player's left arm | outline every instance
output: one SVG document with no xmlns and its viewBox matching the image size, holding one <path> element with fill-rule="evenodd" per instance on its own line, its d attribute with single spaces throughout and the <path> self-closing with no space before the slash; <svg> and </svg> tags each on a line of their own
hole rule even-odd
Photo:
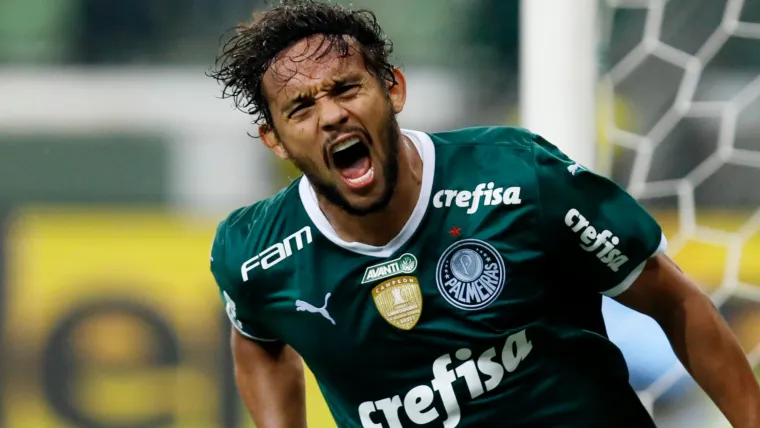
<svg viewBox="0 0 760 428">
<path fill-rule="evenodd" d="M 760 427 L 760 389 L 749 364 L 735 337 L 710 300 L 665 254 L 667 241 L 655 219 L 641 207 L 635 199 L 612 181 L 584 169 L 538 135 L 533 137 L 534 164 L 536 169 L 543 240 L 557 271 L 562 275 L 562 286 L 579 288 L 578 293 L 597 292 L 616 299 L 628 307 L 650 316 L 659 323 L 684 366 L 736 428 Z"/>
<path fill-rule="evenodd" d="M 662 253 L 648 260 L 642 272 L 629 288 L 614 299 L 636 311 L 650 316 L 662 327 L 679 359 L 695 380 L 716 404 L 734 427 L 741 428 L 760 427 L 760 389 L 746 357 L 731 330 L 710 300 L 681 270 L 673 261 Z"/>
</svg>

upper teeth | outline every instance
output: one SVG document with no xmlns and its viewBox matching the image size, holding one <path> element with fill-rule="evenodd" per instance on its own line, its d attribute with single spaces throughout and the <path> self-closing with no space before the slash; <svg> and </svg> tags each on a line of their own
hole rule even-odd
<svg viewBox="0 0 760 428">
<path fill-rule="evenodd" d="M 358 138 L 352 138 L 336 145 L 331 152 L 336 153 L 349 148 L 357 144 L 361 143 L 361 140 Z"/>
</svg>

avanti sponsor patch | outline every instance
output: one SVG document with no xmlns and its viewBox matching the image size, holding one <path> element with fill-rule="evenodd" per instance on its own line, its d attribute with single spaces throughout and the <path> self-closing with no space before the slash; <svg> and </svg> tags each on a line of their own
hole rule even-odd
<svg viewBox="0 0 760 428">
<path fill-rule="evenodd" d="M 366 269 L 362 280 L 362 284 L 384 279 L 401 274 L 411 274 L 416 270 L 418 262 L 414 255 L 407 253 L 395 259 L 371 266 Z"/>
</svg>

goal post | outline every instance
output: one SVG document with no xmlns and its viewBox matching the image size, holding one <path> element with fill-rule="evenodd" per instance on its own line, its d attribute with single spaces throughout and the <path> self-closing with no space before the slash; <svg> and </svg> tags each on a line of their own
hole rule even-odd
<svg viewBox="0 0 760 428">
<path fill-rule="evenodd" d="M 520 0 L 520 79 L 519 90 L 521 126 L 543 136 L 576 161 L 589 168 L 595 168 L 596 132 L 595 110 L 597 74 L 597 0 Z"/>
</svg>

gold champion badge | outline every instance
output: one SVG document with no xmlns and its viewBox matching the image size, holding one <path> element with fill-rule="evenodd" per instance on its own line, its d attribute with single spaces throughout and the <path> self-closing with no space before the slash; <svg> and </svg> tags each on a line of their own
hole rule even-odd
<svg viewBox="0 0 760 428">
<path fill-rule="evenodd" d="M 409 330 L 413 328 L 420 318 L 422 307 L 422 295 L 417 277 L 409 276 L 400 276 L 388 280 L 374 287 L 372 291 L 372 296 L 379 312 L 387 322 L 396 327 L 403 330 Z"/>
</svg>

